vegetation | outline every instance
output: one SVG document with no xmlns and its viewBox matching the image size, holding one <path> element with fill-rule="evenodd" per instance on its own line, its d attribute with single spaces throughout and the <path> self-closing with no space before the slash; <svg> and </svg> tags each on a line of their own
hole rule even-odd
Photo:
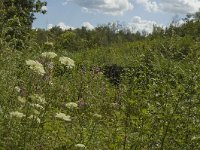
<svg viewBox="0 0 200 150">
<path fill-rule="evenodd" d="M 200 149 L 200 67 L 200 50 L 199 40 L 200 31 L 199 12 L 187 16 L 185 24 L 178 26 L 172 25 L 165 29 L 155 27 L 153 33 L 148 35 L 143 35 L 138 32 L 134 34 L 127 30 L 116 30 L 115 26 L 104 25 L 89 31 L 85 28 L 63 31 L 57 26 L 49 30 L 37 29 L 39 30 L 27 29 L 27 24 L 30 28 L 33 18 L 33 13 L 41 11 L 41 6 L 45 4 L 38 1 L 30 1 L 8 0 L 0 2 L 0 26 L 1 30 L 0 39 L 0 142 L 0 149 L 55 149 L 59 150 L 72 149 L 124 150 L 128 149 L 143 150 L 196 150 Z M 19 11 L 15 4 L 21 5 L 24 16 L 18 15 Z M 15 15 L 9 17 L 9 11 L 13 9 Z M 194 19 L 188 18 L 192 15 Z M 8 9 L 4 9 L 6 4 Z M 21 31 L 26 31 L 24 35 Z"/>
</svg>

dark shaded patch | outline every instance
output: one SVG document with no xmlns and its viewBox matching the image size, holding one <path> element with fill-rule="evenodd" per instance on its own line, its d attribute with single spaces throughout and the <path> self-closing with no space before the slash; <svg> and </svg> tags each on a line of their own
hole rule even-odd
<svg viewBox="0 0 200 150">
<path fill-rule="evenodd" d="M 106 65 L 103 70 L 104 70 L 104 74 L 109 80 L 109 82 L 115 86 L 119 86 L 119 85 L 121 81 L 121 76 L 124 71 L 123 67 L 119 66 L 115 64 L 111 65 Z"/>
</svg>

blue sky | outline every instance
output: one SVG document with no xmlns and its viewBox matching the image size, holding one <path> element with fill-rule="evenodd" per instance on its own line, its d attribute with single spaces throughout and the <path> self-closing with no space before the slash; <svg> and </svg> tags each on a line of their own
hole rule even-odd
<svg viewBox="0 0 200 150">
<path fill-rule="evenodd" d="M 38 28 L 50 28 L 55 25 L 59 26 L 64 29 L 72 28 L 76 28 L 84 26 L 90 29 L 99 25 L 115 22 L 119 22 L 124 24 L 134 32 L 139 31 L 145 30 L 148 32 L 152 32 L 152 27 L 155 23 L 160 26 L 167 26 L 172 20 L 176 15 L 180 18 L 184 17 L 188 13 L 193 13 L 199 10 L 200 6 L 200 0 L 47 0 L 47 7 L 43 9 L 47 9 L 47 15 L 36 15 L 37 18 L 34 22 L 33 27 Z"/>
</svg>

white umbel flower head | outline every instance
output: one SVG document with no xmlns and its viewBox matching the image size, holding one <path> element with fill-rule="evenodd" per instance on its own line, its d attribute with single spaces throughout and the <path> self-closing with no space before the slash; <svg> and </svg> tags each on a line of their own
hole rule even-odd
<svg viewBox="0 0 200 150">
<path fill-rule="evenodd" d="M 85 148 L 87 147 L 83 144 L 76 144 L 75 147 L 81 148 Z"/>
<path fill-rule="evenodd" d="M 70 102 L 66 104 L 66 107 L 70 109 L 77 108 L 78 106 L 78 104 L 73 102 Z"/>
<path fill-rule="evenodd" d="M 56 113 L 56 116 L 54 117 L 61 119 L 65 121 L 71 121 L 71 119 L 69 115 L 65 115 L 64 113 Z"/>
<path fill-rule="evenodd" d="M 41 54 L 42 57 L 50 59 L 54 58 L 58 55 L 56 53 L 52 52 L 45 52 Z"/>
<path fill-rule="evenodd" d="M 26 116 L 22 113 L 17 111 L 12 111 L 14 112 L 10 112 L 10 116 L 13 117 L 21 118 Z"/>
<path fill-rule="evenodd" d="M 45 71 L 43 65 L 37 61 L 31 60 L 27 60 L 26 63 L 29 67 L 30 69 L 41 75 L 44 75 L 45 73 Z"/>
<path fill-rule="evenodd" d="M 40 118 L 39 118 L 36 116 L 32 115 L 27 118 L 35 120 L 39 123 L 41 122 Z"/>
<path fill-rule="evenodd" d="M 37 108 L 43 110 L 45 108 L 39 104 L 31 104 L 29 105 L 35 108 Z"/>
<path fill-rule="evenodd" d="M 65 65 L 69 68 L 73 68 L 75 65 L 74 59 L 73 61 L 71 58 L 65 57 L 60 57 L 59 60 L 61 63 L 61 64 Z"/>
<path fill-rule="evenodd" d="M 19 93 L 21 90 L 19 86 L 15 86 L 15 90 Z"/>
<path fill-rule="evenodd" d="M 101 119 L 102 117 L 102 115 L 95 113 L 93 116 L 96 118 Z"/>
</svg>

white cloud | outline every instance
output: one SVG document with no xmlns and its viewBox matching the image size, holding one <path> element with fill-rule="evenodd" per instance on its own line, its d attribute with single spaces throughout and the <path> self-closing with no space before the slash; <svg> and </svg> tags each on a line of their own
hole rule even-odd
<svg viewBox="0 0 200 150">
<path fill-rule="evenodd" d="M 106 14 L 113 15 L 123 15 L 124 12 L 133 9 L 133 4 L 129 1 L 131 0 L 66 0 L 66 2 L 69 2 L 69 1 L 73 2 L 77 4 L 83 8 L 92 11 Z M 68 3 L 65 3 L 65 4 L 66 5 Z"/>
<path fill-rule="evenodd" d="M 158 25 L 155 21 L 144 20 L 140 17 L 138 16 L 134 16 L 130 23 L 128 23 L 127 27 L 131 32 L 136 33 L 137 31 L 141 32 L 146 31 L 147 33 L 151 33 L 153 30 L 153 26 L 155 25 L 160 26 L 162 25 Z"/>
<path fill-rule="evenodd" d="M 65 23 L 63 22 L 61 22 L 57 24 L 56 26 L 60 27 L 62 30 L 66 30 L 73 29 L 71 30 L 77 29 L 71 26 L 65 25 Z M 93 30 L 95 28 L 91 23 L 87 22 L 83 22 L 81 26 L 85 27 L 89 30 Z M 51 24 L 49 24 L 47 28 L 48 30 L 54 27 L 56 25 Z"/>
<path fill-rule="evenodd" d="M 147 0 L 136 0 L 137 3 L 143 5 L 147 11 L 151 12 L 155 12 L 158 11 L 158 6 L 156 2 L 155 1 Z"/>
<path fill-rule="evenodd" d="M 143 5 L 146 10 L 150 12 L 161 11 L 170 13 L 179 14 L 193 13 L 199 10 L 200 6 L 200 0 L 161 0 L 157 2 L 154 0 L 136 0 L 137 3 Z"/>
<path fill-rule="evenodd" d="M 63 24 L 65 23 L 62 22 L 58 23 L 57 27 L 58 26 L 63 30 L 74 29 L 76 28 Z"/>
<path fill-rule="evenodd" d="M 164 1 L 160 3 L 159 6 L 162 11 L 176 13 L 180 14 L 193 13 L 199 10 L 200 6 L 200 1 L 198 0 L 161 0 Z"/>
<path fill-rule="evenodd" d="M 94 27 L 91 23 L 87 22 L 83 22 L 82 26 L 89 30 L 93 30 L 94 28 Z"/>
<path fill-rule="evenodd" d="M 76 28 L 69 26 L 66 25 L 62 22 L 61 22 L 56 25 L 57 26 L 59 27 L 63 30 L 69 30 L 70 29 L 74 30 Z M 49 24 L 47 28 L 50 29 L 55 26 L 53 24 Z"/>
<path fill-rule="evenodd" d="M 52 28 L 53 28 L 54 25 L 52 24 L 48 24 L 47 28 L 48 30 Z"/>
<path fill-rule="evenodd" d="M 47 6 L 42 6 L 41 10 L 43 11 L 47 11 L 48 10 Z"/>
</svg>

